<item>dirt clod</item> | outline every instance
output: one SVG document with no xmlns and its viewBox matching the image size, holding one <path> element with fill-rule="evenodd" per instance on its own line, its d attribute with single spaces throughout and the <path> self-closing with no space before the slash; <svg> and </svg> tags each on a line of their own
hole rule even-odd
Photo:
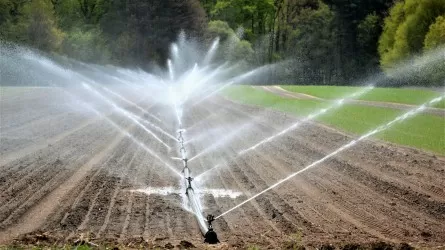
<svg viewBox="0 0 445 250">
<path fill-rule="evenodd" d="M 164 247 L 167 249 L 172 249 L 175 247 L 170 243 L 171 242 L 167 243 Z"/>
<path fill-rule="evenodd" d="M 340 249 L 345 250 L 359 250 L 363 248 L 358 244 L 347 244 L 345 245 Z"/>
<path fill-rule="evenodd" d="M 195 247 L 192 243 L 188 241 L 182 240 L 177 247 L 180 249 L 188 249 L 195 248 Z"/>
<path fill-rule="evenodd" d="M 398 248 L 398 250 L 414 250 L 415 248 L 406 243 L 401 243 Z"/>
<path fill-rule="evenodd" d="M 377 242 L 379 243 L 375 243 L 371 244 L 371 249 L 374 250 L 392 250 L 394 248 L 391 244 L 384 242 Z"/>
<path fill-rule="evenodd" d="M 429 238 L 433 236 L 432 235 L 430 232 L 423 231 L 425 232 L 421 232 L 421 236 L 425 238 Z"/>
<path fill-rule="evenodd" d="M 330 244 L 325 244 L 327 245 L 322 245 L 320 248 L 320 250 L 335 250 L 335 247 L 334 246 Z"/>
</svg>

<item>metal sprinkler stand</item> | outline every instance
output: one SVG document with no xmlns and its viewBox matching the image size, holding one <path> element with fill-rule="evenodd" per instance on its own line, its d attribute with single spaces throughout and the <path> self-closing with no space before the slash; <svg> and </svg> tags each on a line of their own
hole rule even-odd
<svg viewBox="0 0 445 250">
<path fill-rule="evenodd" d="M 180 130 L 178 140 L 180 144 L 180 151 L 182 155 L 182 159 L 184 167 L 182 172 L 184 176 L 184 178 L 186 189 L 186 195 L 189 201 L 189 203 L 194 213 L 198 223 L 201 232 L 204 237 L 204 242 L 210 244 L 215 244 L 219 243 L 219 241 L 216 232 L 213 231 L 212 223 L 215 217 L 209 214 L 206 221 L 204 218 L 198 198 L 195 194 L 192 184 L 193 178 L 191 177 L 190 170 L 188 167 L 188 160 L 186 156 L 186 151 L 184 145 L 184 141 L 182 133 L 182 130 Z"/>
<path fill-rule="evenodd" d="M 204 236 L 205 239 L 204 242 L 210 244 L 215 244 L 219 243 L 219 240 L 217 236 L 216 232 L 213 231 L 212 223 L 214 220 L 214 216 L 212 215 L 208 215 L 207 217 L 208 227 L 209 225 L 208 231 Z"/>
</svg>

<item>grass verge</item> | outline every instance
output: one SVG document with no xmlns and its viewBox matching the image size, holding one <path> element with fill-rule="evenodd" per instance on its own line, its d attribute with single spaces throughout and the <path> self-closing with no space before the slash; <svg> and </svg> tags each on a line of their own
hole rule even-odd
<svg viewBox="0 0 445 250">
<path fill-rule="evenodd" d="M 380 139 L 399 144 L 413 147 L 445 155 L 445 118 L 427 114 L 420 114 L 403 122 L 398 123 L 390 128 L 375 135 L 374 138 Z M 377 107 L 346 104 L 339 108 L 334 109 L 327 113 L 318 117 L 317 121 L 347 132 L 357 134 L 363 134 L 375 128 L 392 120 L 407 111 L 405 111 Z M 222 94 L 228 98 L 242 103 L 270 108 L 300 116 L 305 116 L 322 108 L 330 106 L 329 102 L 321 101 L 306 100 L 286 99 L 265 91 L 247 86 L 234 86 L 224 90 Z"/>
<path fill-rule="evenodd" d="M 397 88 L 375 88 L 356 99 L 370 101 L 390 102 L 416 105 L 420 105 L 432 99 L 441 95 L 441 93 L 435 91 L 419 89 Z M 303 93 L 325 99 L 338 99 L 349 95 L 358 91 L 363 87 L 330 86 L 299 86 L 283 85 L 282 88 L 292 92 Z M 438 103 L 433 107 L 441 108 L 445 108 L 445 100 L 442 101 Z"/>
</svg>

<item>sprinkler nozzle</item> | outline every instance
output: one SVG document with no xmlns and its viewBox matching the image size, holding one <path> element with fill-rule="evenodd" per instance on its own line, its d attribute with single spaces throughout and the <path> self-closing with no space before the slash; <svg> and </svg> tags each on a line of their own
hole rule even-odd
<svg viewBox="0 0 445 250">
<path fill-rule="evenodd" d="M 187 179 L 188 183 L 188 188 L 192 188 L 191 183 L 193 180 L 193 178 L 192 177 L 188 177 Z"/>
<path fill-rule="evenodd" d="M 213 215 L 209 214 L 208 216 L 207 214 L 207 221 L 209 225 L 209 228 L 214 228 L 212 227 L 212 223 L 215 219 L 215 217 Z"/>
</svg>

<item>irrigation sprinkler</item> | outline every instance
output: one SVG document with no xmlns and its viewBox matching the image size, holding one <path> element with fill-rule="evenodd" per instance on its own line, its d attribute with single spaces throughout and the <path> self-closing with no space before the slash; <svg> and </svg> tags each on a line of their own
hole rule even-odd
<svg viewBox="0 0 445 250">
<path fill-rule="evenodd" d="M 188 160 L 184 143 L 183 129 L 178 129 L 178 139 L 183 165 L 183 170 L 182 172 L 184 180 L 184 184 L 186 188 L 186 192 L 185 193 L 191 208 L 194 214 L 201 232 L 204 238 L 204 242 L 210 244 L 215 244 L 219 243 L 219 241 L 216 233 L 213 229 L 212 224 L 214 217 L 213 215 L 208 215 L 206 220 L 203 215 L 202 209 L 199 201 L 199 197 L 196 196 L 192 183 L 194 179 L 191 175 L 191 172 L 188 166 Z"/>
<path fill-rule="evenodd" d="M 209 226 L 208 231 L 205 235 L 204 237 L 205 239 L 205 243 L 214 244 L 219 243 L 219 240 L 217 236 L 216 232 L 214 232 L 213 228 L 212 223 L 215 219 L 216 218 L 212 215 L 208 215 L 207 217 L 207 221 Z"/>
</svg>

